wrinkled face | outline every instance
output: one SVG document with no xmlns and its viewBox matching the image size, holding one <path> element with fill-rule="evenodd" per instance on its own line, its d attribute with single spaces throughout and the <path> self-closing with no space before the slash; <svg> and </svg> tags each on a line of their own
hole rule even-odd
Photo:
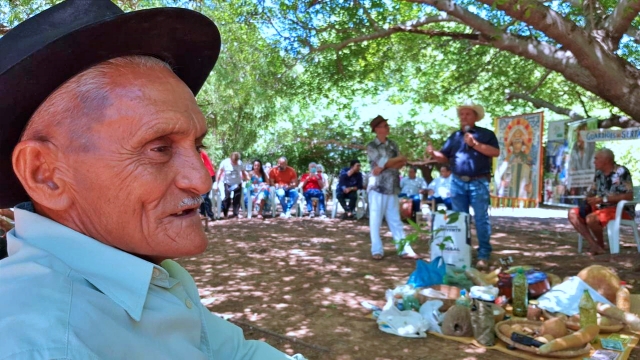
<svg viewBox="0 0 640 360">
<path fill-rule="evenodd" d="M 279 159 L 278 162 L 278 166 L 279 170 L 284 171 L 286 169 L 287 165 L 287 161 L 283 159 Z"/>
<path fill-rule="evenodd" d="M 440 172 L 440 176 L 444 178 L 447 178 L 451 175 L 451 171 L 445 167 L 441 167 Z"/>
<path fill-rule="evenodd" d="M 318 171 L 317 166 L 318 165 L 311 163 L 313 164 L 309 164 L 308 169 L 309 169 L 309 173 L 314 173 Z"/>
<path fill-rule="evenodd" d="M 389 135 L 390 129 L 390 128 L 387 122 L 386 121 L 382 121 L 381 123 L 377 125 L 374 129 L 374 131 L 378 137 L 386 137 Z"/>
<path fill-rule="evenodd" d="M 471 109 L 467 108 L 462 108 L 458 110 L 458 115 L 460 122 L 460 128 L 463 129 L 467 126 L 472 127 L 475 125 L 478 116 L 476 112 Z"/>
<path fill-rule="evenodd" d="M 415 179 L 416 177 L 416 170 L 412 168 L 410 168 L 408 172 L 408 175 L 410 179 Z"/>
<path fill-rule="evenodd" d="M 205 120 L 189 88 L 168 69 L 153 68 L 149 69 L 131 68 L 126 76 L 113 77 L 115 88 L 111 92 L 113 103 L 105 112 L 104 120 L 95 124 L 90 135 L 91 147 L 88 151 L 68 155 L 68 166 L 73 170 L 71 187 L 75 195 L 74 211 L 81 213 L 81 226 L 86 234 L 121 250 L 147 258 L 159 260 L 202 253 L 208 244 L 197 212 L 200 195 L 210 190 L 212 183 L 200 157 L 199 150 L 207 130 Z"/>
</svg>

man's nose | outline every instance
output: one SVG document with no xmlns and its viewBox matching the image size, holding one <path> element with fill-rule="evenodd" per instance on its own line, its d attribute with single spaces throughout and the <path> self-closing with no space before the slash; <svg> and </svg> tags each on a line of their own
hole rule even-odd
<svg viewBox="0 0 640 360">
<path fill-rule="evenodd" d="M 204 194 L 211 190 L 212 184 L 212 180 L 198 152 L 194 150 L 193 154 L 189 154 L 181 158 L 178 165 L 179 173 L 177 177 L 177 186 L 182 189 L 198 194 Z"/>
</svg>

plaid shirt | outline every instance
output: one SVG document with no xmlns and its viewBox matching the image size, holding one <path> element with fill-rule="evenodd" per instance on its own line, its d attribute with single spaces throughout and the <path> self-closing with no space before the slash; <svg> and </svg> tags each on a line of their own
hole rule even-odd
<svg viewBox="0 0 640 360">
<path fill-rule="evenodd" d="M 384 144 L 376 138 L 367 145 L 367 156 L 372 169 L 377 166 L 382 167 L 390 159 L 399 156 L 399 151 L 396 143 L 389 139 Z M 376 179 L 375 185 L 368 189 L 369 190 L 378 192 L 382 194 L 391 195 L 395 195 L 399 194 L 400 188 L 400 182 L 399 178 L 400 174 L 399 169 L 387 168 L 374 178 Z"/>
</svg>

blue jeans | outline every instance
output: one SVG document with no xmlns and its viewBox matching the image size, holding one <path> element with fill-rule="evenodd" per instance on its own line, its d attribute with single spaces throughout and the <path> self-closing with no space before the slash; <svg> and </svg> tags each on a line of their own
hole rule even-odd
<svg viewBox="0 0 640 360">
<path fill-rule="evenodd" d="M 431 195 L 426 199 L 430 201 L 433 200 L 434 200 L 436 205 L 439 204 L 443 204 L 446 206 L 447 210 L 452 210 L 452 202 L 451 198 L 446 198 L 436 197 L 432 195 Z"/>
<path fill-rule="evenodd" d="M 320 213 L 324 213 L 325 211 L 325 203 L 324 194 L 322 190 L 316 189 L 311 189 L 304 192 L 304 196 L 306 200 L 307 210 L 309 212 L 313 211 L 312 198 L 318 198 L 318 206 Z"/>
<path fill-rule="evenodd" d="M 479 246 L 478 251 L 478 259 L 485 260 L 489 259 L 492 249 L 490 242 L 491 230 L 491 226 L 488 214 L 488 209 L 490 201 L 489 187 L 489 183 L 488 179 L 480 179 L 464 182 L 456 176 L 452 175 L 451 184 L 451 196 L 453 211 L 469 213 L 469 205 L 473 208 L 475 214 L 474 217 Z"/>
<path fill-rule="evenodd" d="M 400 198 L 408 198 L 412 200 L 412 214 L 416 213 L 416 212 L 420 211 L 421 206 L 421 196 L 418 194 L 409 196 L 404 193 L 401 193 L 397 196 Z"/>
<path fill-rule="evenodd" d="M 278 193 L 276 190 L 276 195 L 282 207 L 284 213 L 288 213 L 293 206 L 297 201 L 298 197 L 298 193 L 296 189 L 291 189 L 287 190 L 284 190 L 284 194 L 282 196 L 278 195 Z M 288 204 L 284 199 L 288 197 L 289 199 Z"/>
</svg>

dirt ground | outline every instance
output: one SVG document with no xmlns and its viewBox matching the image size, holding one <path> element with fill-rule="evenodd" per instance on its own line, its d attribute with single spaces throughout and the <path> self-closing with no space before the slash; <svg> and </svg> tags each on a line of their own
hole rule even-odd
<svg viewBox="0 0 640 360">
<path fill-rule="evenodd" d="M 263 340 L 290 354 L 298 352 L 312 359 L 513 359 L 505 354 L 430 336 L 425 339 L 406 339 L 381 332 L 367 310 L 360 305 L 363 300 L 384 306 L 384 291 L 406 282 L 415 265 L 414 261 L 398 259 L 389 234 L 383 227 L 386 254 L 382 261 L 371 260 L 368 220 L 274 219 L 232 219 L 211 223 L 210 243 L 206 252 L 200 256 L 179 261 L 193 274 L 200 288 L 202 300 L 213 312 L 230 317 L 231 321 L 243 327 L 247 338 Z M 640 294 L 640 273 L 634 268 L 639 257 L 631 234 L 622 234 L 621 254 L 591 257 L 576 254 L 577 235 L 564 218 L 527 218 L 528 209 L 503 216 L 492 216 L 494 257 L 512 256 L 517 264 L 529 264 L 562 277 L 574 275 L 581 269 L 594 263 L 615 268 L 622 279 L 634 285 L 631 292 Z M 419 243 L 413 248 L 428 261 L 428 243 Z M 636 349 L 630 358 L 640 360 L 640 350 Z M 407 224 L 405 232 L 411 231 Z"/>
</svg>

